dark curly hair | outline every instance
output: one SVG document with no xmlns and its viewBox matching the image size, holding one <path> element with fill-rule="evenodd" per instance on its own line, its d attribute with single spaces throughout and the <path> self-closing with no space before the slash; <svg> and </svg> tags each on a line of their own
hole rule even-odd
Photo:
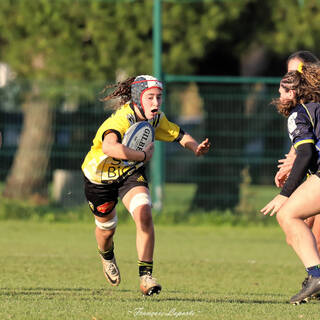
<svg viewBox="0 0 320 320">
<path fill-rule="evenodd" d="M 319 62 L 319 60 L 312 52 L 305 50 L 301 50 L 293 53 L 287 58 L 287 67 L 290 61 L 290 60 L 297 59 L 304 63 L 315 63 Z"/>
<path fill-rule="evenodd" d="M 102 94 L 106 92 L 108 88 L 116 88 L 113 92 L 99 99 L 104 102 L 113 99 L 120 98 L 119 103 L 115 105 L 115 109 L 122 105 L 131 100 L 131 85 L 136 77 L 130 77 L 123 81 L 110 85 L 106 85 L 102 91 L 101 92 Z"/>
<path fill-rule="evenodd" d="M 280 98 L 272 100 L 272 102 L 277 108 L 279 113 L 287 117 L 292 109 L 299 103 L 320 102 L 320 63 L 309 64 L 302 65 L 302 72 L 296 71 L 291 71 L 285 74 L 280 83 L 281 87 L 288 91 L 293 89 L 295 92 L 295 97 L 291 100 L 285 101 L 281 101 Z"/>
</svg>

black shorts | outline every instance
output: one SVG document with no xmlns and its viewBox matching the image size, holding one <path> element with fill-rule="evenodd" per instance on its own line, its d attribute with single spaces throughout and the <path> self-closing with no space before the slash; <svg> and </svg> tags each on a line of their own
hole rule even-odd
<svg viewBox="0 0 320 320">
<path fill-rule="evenodd" d="M 101 217 L 107 216 L 113 210 L 116 205 L 118 201 L 118 197 L 123 198 L 126 193 L 134 187 L 139 186 L 143 186 L 148 188 L 148 183 L 144 166 L 136 172 L 129 176 L 123 181 L 120 183 L 115 183 L 99 185 L 91 182 L 85 177 L 85 195 L 88 202 L 90 208 L 94 215 Z"/>
</svg>

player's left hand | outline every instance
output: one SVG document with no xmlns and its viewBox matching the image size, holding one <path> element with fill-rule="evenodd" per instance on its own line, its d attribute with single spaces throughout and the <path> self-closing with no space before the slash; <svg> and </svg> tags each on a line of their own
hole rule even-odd
<svg viewBox="0 0 320 320">
<path fill-rule="evenodd" d="M 278 160 L 279 166 L 278 164 L 279 171 L 283 171 L 284 173 L 289 174 L 293 166 L 294 162 L 296 158 L 296 155 L 294 154 L 289 154 L 291 153 L 287 154 L 285 159 L 280 159 Z"/>
<path fill-rule="evenodd" d="M 209 151 L 211 144 L 212 143 L 210 143 L 208 138 L 207 138 L 198 145 L 196 150 L 195 153 L 196 156 L 200 156 L 205 154 Z"/>
<path fill-rule="evenodd" d="M 271 211 L 270 216 L 272 216 L 277 213 L 284 203 L 287 201 L 288 197 L 284 196 L 279 194 L 272 200 L 263 208 L 259 211 L 262 213 L 265 215 L 267 215 Z"/>
<path fill-rule="evenodd" d="M 290 174 L 292 167 L 296 158 L 296 154 L 294 154 L 290 153 L 285 155 L 286 157 L 287 158 L 278 160 L 279 165 L 278 166 L 279 169 L 275 176 L 275 179 L 274 179 L 276 186 L 282 188 L 285 183 L 287 179 Z"/>
<path fill-rule="evenodd" d="M 287 179 L 290 172 L 289 173 L 282 170 L 278 170 L 278 172 L 276 174 L 274 179 L 275 183 L 278 188 L 282 188 L 284 185 Z"/>
</svg>

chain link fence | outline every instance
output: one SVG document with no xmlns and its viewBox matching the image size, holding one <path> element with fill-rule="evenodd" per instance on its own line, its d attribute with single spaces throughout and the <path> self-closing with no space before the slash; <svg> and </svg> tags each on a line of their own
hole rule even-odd
<svg viewBox="0 0 320 320">
<path fill-rule="evenodd" d="M 286 131 L 286 122 L 270 103 L 278 94 L 279 79 L 265 79 L 225 78 L 199 79 L 187 78 L 183 79 L 171 77 L 166 81 L 165 102 L 165 113 L 170 120 L 177 123 L 199 141 L 207 137 L 212 141 L 212 149 L 205 157 L 197 158 L 190 152 L 183 149 L 176 143 L 164 143 L 165 155 L 165 183 L 195 184 L 196 190 L 193 201 L 194 206 L 208 210 L 218 208 L 224 209 L 236 206 L 239 201 L 239 186 L 242 180 L 242 171 L 246 169 L 253 185 L 272 185 L 276 167 L 277 159 L 290 149 Z M 69 88 L 65 88 L 59 99 L 52 100 L 52 142 L 50 150 L 46 149 L 48 163 L 45 177 L 47 186 L 59 185 L 60 190 L 70 180 L 71 187 L 83 189 L 72 177 L 67 179 L 70 172 L 80 177 L 80 166 L 90 146 L 98 127 L 111 112 L 98 99 L 98 92 L 105 84 L 96 84 L 86 89 L 92 92 L 91 96 L 72 98 Z M 13 82 L 0 87 L 0 130 L 2 134 L 2 146 L 0 150 L 0 177 L 3 189 L 18 149 L 26 110 L 25 97 L 30 85 Z M 62 182 L 57 178 L 62 172 L 65 177 Z M 37 170 L 36 162 L 31 170 Z M 85 201 L 81 197 L 75 201 Z M 36 128 L 40 123 L 33 123 Z"/>
</svg>

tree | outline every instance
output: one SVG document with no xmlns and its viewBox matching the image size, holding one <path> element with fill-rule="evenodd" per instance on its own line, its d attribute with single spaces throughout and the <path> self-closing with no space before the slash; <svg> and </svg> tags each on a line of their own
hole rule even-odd
<svg viewBox="0 0 320 320">
<path fill-rule="evenodd" d="M 129 75 L 152 72 L 152 0 L 122 1 L 83 0 L 79 1 L 63 0 L 2 0 L 0 4 L 0 60 L 10 65 L 20 79 L 28 79 L 30 84 L 24 93 L 25 101 L 23 109 L 25 123 L 18 151 L 5 188 L 5 194 L 19 198 L 31 197 L 35 194 L 46 195 L 48 160 L 53 140 L 52 130 L 53 108 L 58 100 L 64 99 L 70 85 L 78 84 L 77 95 L 96 94 L 88 91 L 86 84 L 93 81 L 108 82 L 114 81 L 118 72 L 122 71 Z M 312 50 L 319 49 L 320 42 L 317 27 L 319 23 L 319 4 L 314 0 L 305 0 L 302 8 L 296 0 L 273 0 L 262 2 L 257 0 L 229 1 L 167 1 L 163 0 L 163 62 L 164 72 L 174 74 L 190 74 L 197 72 L 200 61 L 210 61 L 205 67 L 207 73 L 216 74 L 216 70 L 230 61 L 214 59 L 216 53 L 227 47 L 234 61 L 244 61 L 249 48 L 263 48 L 268 53 L 285 56 L 299 46 Z M 46 156 L 38 158 L 36 166 L 39 175 L 34 183 L 31 178 L 35 170 L 34 160 L 25 156 L 31 145 L 33 154 L 42 153 Z M 27 124 L 28 119 L 34 119 L 33 112 L 40 115 L 44 125 L 38 127 L 37 133 L 31 133 L 31 126 Z M 54 91 L 49 83 L 59 84 Z M 18 183 L 27 187 L 16 187 Z M 23 167 L 23 172 L 18 171 Z"/>
<path fill-rule="evenodd" d="M 236 19 L 232 21 L 225 21 L 222 28 L 227 36 L 209 44 L 207 48 L 208 55 L 202 59 L 208 63 L 203 67 L 205 74 L 211 74 L 216 70 L 224 75 L 225 70 L 230 71 L 225 65 L 230 61 L 236 61 L 239 67 L 237 71 L 234 67 L 231 74 L 239 74 L 243 76 L 262 76 L 266 75 L 279 76 L 285 72 L 285 60 L 288 55 L 297 50 L 310 50 L 318 54 L 320 47 L 319 38 L 320 34 L 317 28 L 320 18 L 320 3 L 316 1 L 304 1 L 304 6 L 298 1 L 273 0 L 263 2 L 255 0 L 244 3 Z M 254 126 L 254 121 L 249 118 L 243 123 L 233 120 L 223 122 L 218 118 L 216 122 L 214 112 L 217 117 L 219 112 L 210 101 L 205 101 L 204 106 L 208 115 L 204 125 L 208 133 L 223 131 L 233 133 L 233 139 L 220 139 L 216 136 L 208 135 L 214 143 L 216 161 L 206 162 L 199 170 L 199 181 L 193 203 L 193 208 L 201 208 L 207 210 L 215 208 L 222 209 L 235 207 L 239 201 L 239 186 L 241 179 L 242 164 L 236 159 L 241 157 L 241 153 L 246 142 L 242 134 L 247 126 Z M 246 107 L 240 100 L 236 108 L 245 114 Z M 234 107 L 229 110 L 222 110 L 224 114 L 237 112 Z M 266 119 L 266 130 L 270 130 L 275 123 L 268 123 Z M 220 151 L 227 150 L 225 162 L 216 160 L 225 158 Z M 224 56 L 219 48 L 223 48 Z M 272 58 L 277 55 L 277 59 Z"/>
<path fill-rule="evenodd" d="M 79 1 L 61 0 L 57 1 L 45 0 L 5 0 L 0 2 L 0 59 L 10 65 L 20 79 L 28 79 L 30 84 L 24 95 L 25 101 L 23 109 L 24 117 L 24 124 L 17 153 L 6 184 L 4 194 L 11 197 L 26 199 L 38 194 L 45 198 L 46 193 L 48 161 L 53 140 L 52 128 L 53 108 L 57 99 L 62 99 L 65 94 L 66 86 L 71 83 L 89 81 L 113 81 L 117 72 L 122 70 L 127 74 L 152 73 L 152 1 Z M 163 58 L 166 72 L 191 72 L 196 69 L 192 59 L 202 57 L 206 43 L 216 39 L 220 35 L 216 30 L 222 22 L 228 16 L 221 6 L 204 2 L 193 6 L 176 3 L 164 3 L 164 54 Z M 60 91 L 50 87 L 51 83 L 59 84 Z M 86 89 L 83 85 L 79 91 Z"/>
</svg>

